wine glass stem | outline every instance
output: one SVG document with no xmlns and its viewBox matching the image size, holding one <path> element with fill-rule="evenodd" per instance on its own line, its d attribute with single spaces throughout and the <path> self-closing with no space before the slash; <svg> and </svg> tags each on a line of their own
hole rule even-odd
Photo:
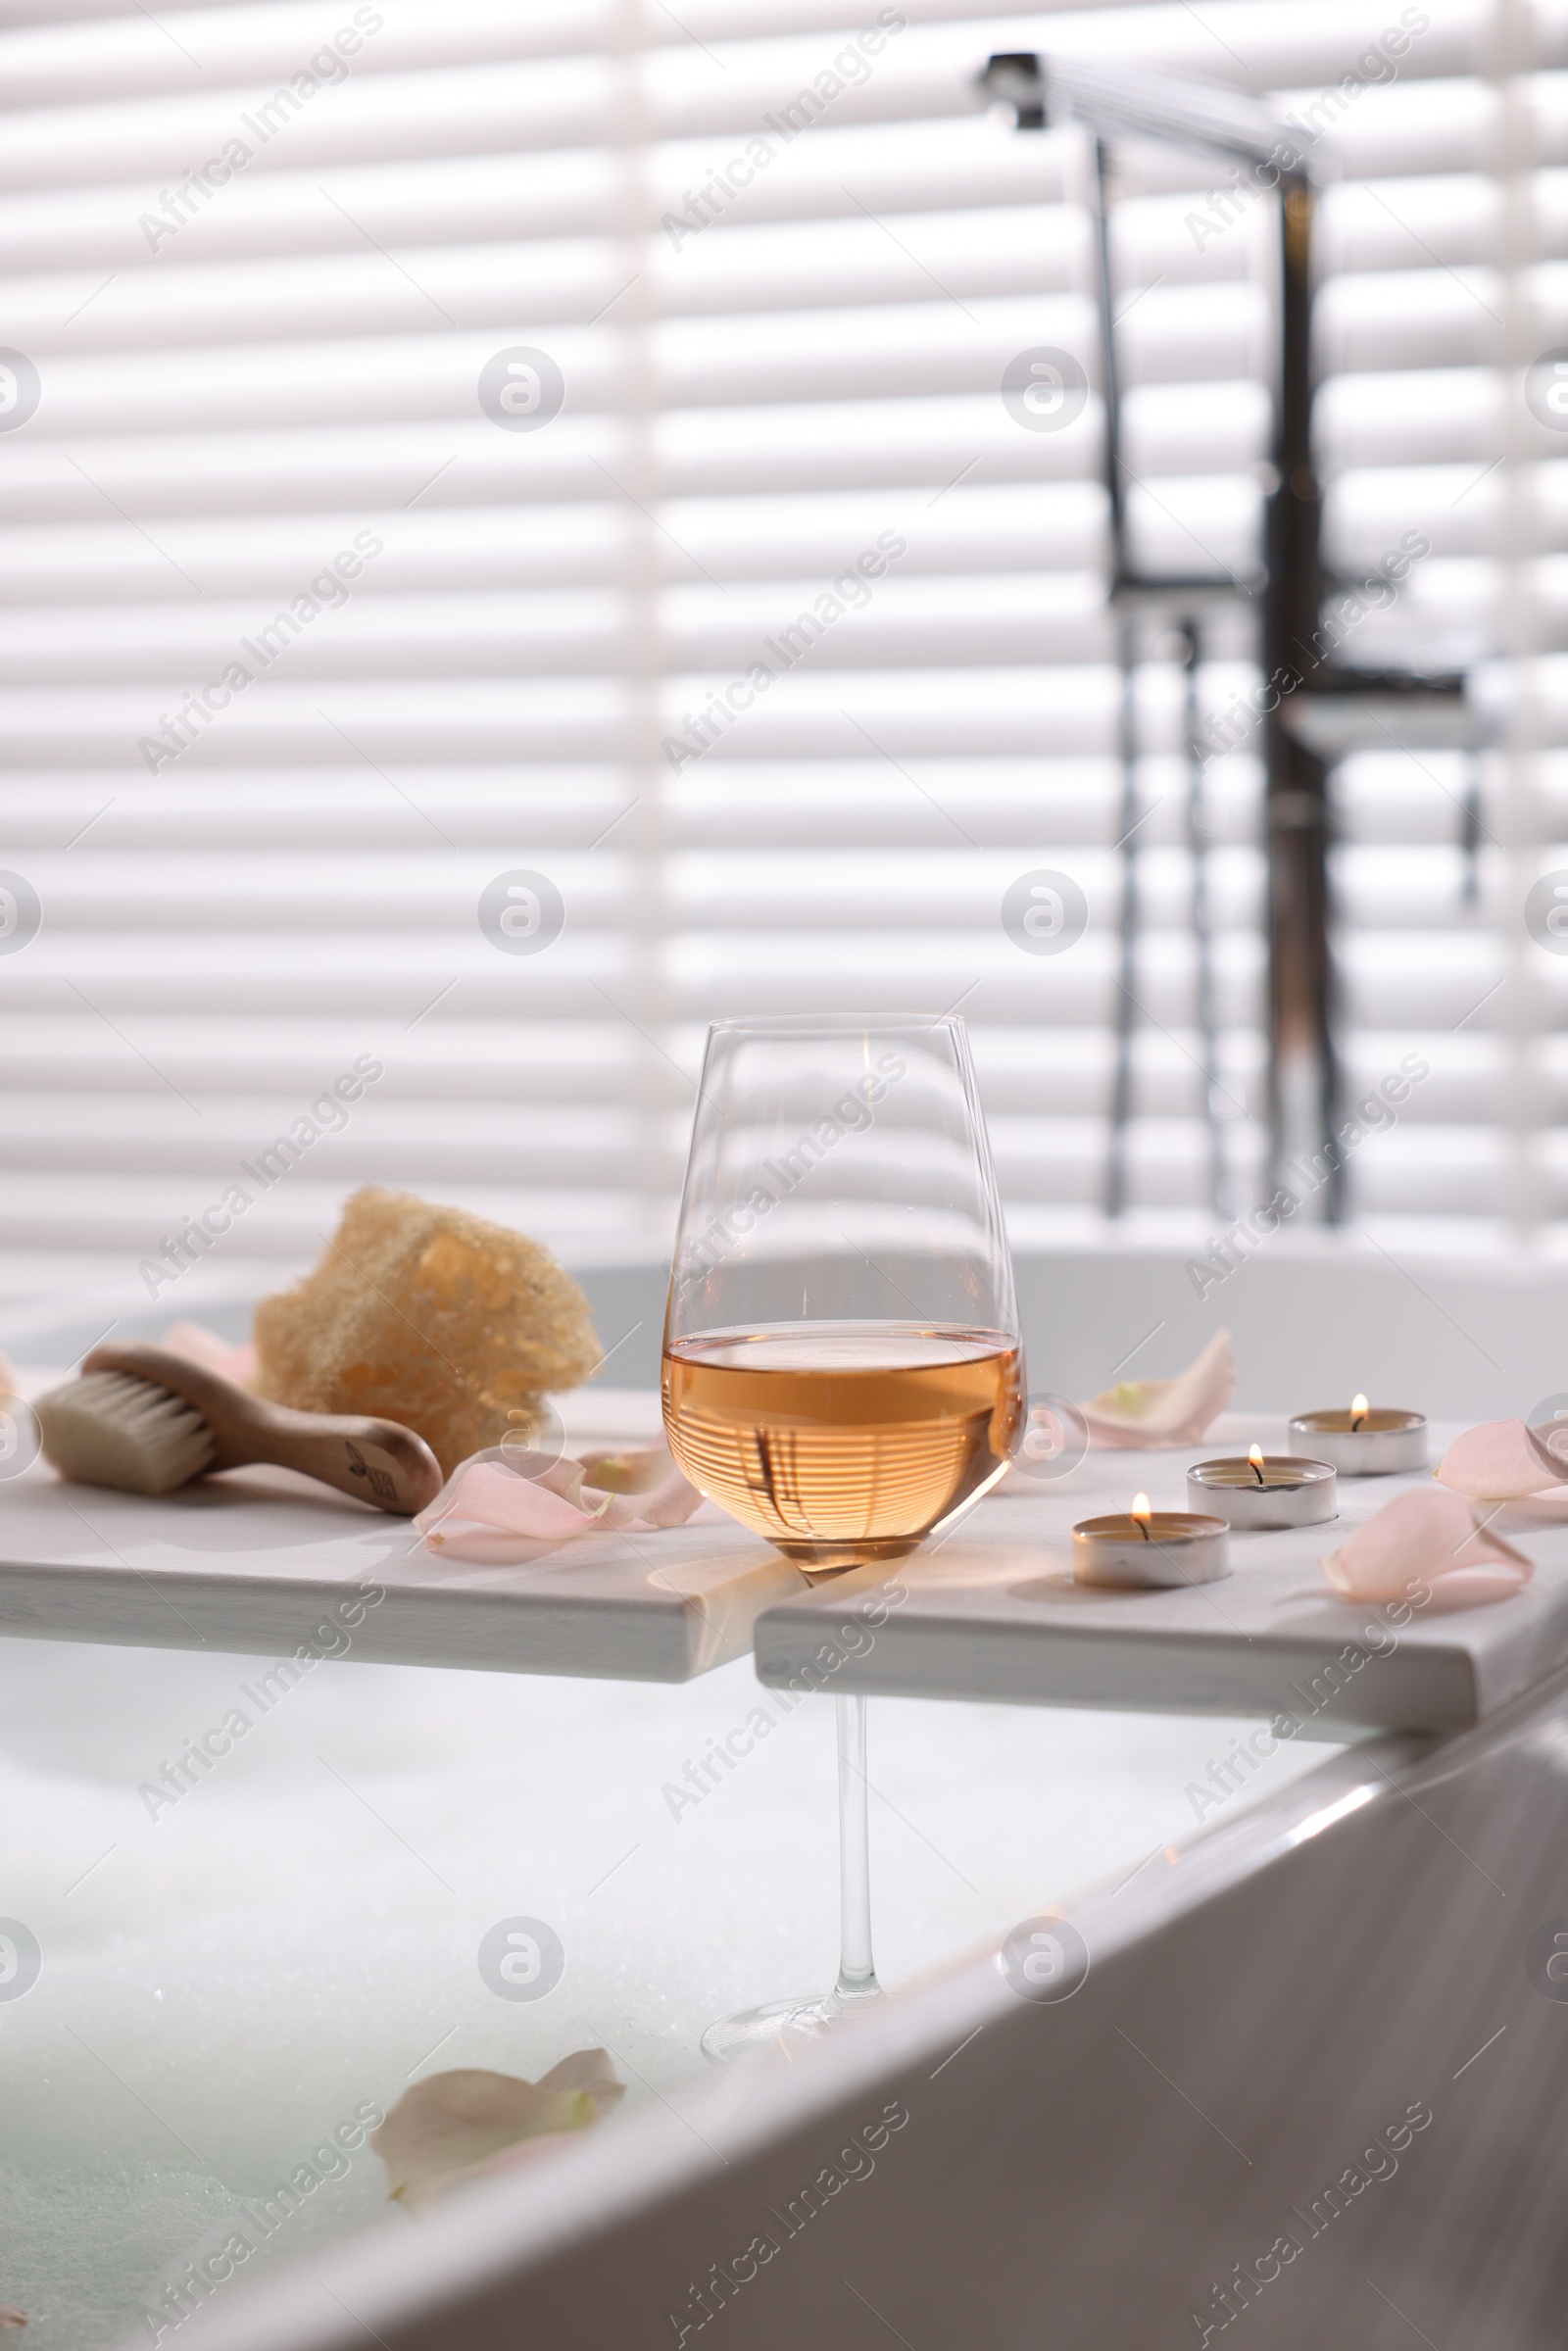
<svg viewBox="0 0 1568 2351">
<path fill-rule="evenodd" d="M 841 1961 L 836 1996 L 841 2002 L 878 1995 L 880 1989 L 874 1971 L 871 1940 L 866 1763 L 866 1701 L 863 1696 L 836 1696 L 839 1774 L 841 1893 Z"/>
</svg>

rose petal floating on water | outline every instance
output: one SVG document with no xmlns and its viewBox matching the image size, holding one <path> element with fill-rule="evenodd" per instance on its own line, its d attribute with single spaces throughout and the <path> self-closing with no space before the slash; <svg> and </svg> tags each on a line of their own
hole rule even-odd
<svg viewBox="0 0 1568 2351">
<path fill-rule="evenodd" d="M 604 2049 L 584 2049 L 565 2058 L 537 2083 L 488 2071 L 461 2069 L 429 2078 L 407 2091 L 368 2137 L 368 2144 L 387 2166 L 391 2183 L 388 2196 L 416 2211 L 461 2182 L 509 2169 L 547 2150 L 547 2142 L 591 2127 L 625 2094 Z"/>
<path fill-rule="evenodd" d="M 1516 1596 L 1533 1575 L 1533 1562 L 1479 1520 L 1465 1496 L 1434 1486 L 1397 1494 L 1320 1562 L 1327 1580 L 1341 1595 L 1370 1602 L 1426 1595 L 1423 1604 L 1443 1613 Z"/>
</svg>

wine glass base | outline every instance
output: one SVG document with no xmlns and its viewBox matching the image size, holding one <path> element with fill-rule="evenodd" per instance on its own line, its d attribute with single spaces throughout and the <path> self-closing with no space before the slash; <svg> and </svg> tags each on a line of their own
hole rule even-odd
<svg viewBox="0 0 1568 2351">
<path fill-rule="evenodd" d="M 912 1554 L 927 1538 L 922 1534 L 906 1538 L 858 1541 L 809 1541 L 769 1536 L 772 1545 L 806 1573 L 814 1575 L 835 1574 L 859 1566 L 897 1560 Z"/>
<path fill-rule="evenodd" d="M 782 1999 L 714 2022 L 701 2036 L 703 2054 L 713 2064 L 731 2066 L 770 2054 L 787 2054 L 814 2043 L 880 1997 L 880 1987 L 874 1984 L 847 1997 L 837 1990 L 813 1999 Z"/>
</svg>

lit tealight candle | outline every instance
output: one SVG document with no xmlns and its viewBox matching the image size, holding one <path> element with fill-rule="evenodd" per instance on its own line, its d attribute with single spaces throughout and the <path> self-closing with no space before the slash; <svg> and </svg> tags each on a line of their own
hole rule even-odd
<svg viewBox="0 0 1568 2351">
<path fill-rule="evenodd" d="M 1411 1411 L 1370 1407 L 1366 1396 L 1356 1395 L 1348 1410 L 1324 1410 L 1298 1415 L 1288 1423 L 1291 1443 L 1347 1476 L 1380 1475 L 1425 1468 L 1427 1460 L 1427 1423 L 1424 1415 Z"/>
<path fill-rule="evenodd" d="M 1219 1458 L 1195 1465 L 1188 1473 L 1189 1501 L 1219 1513 L 1237 1531 L 1262 1531 L 1311 1525 L 1337 1516 L 1337 1482 L 1335 1469 L 1326 1462 L 1291 1455 L 1266 1458 L 1255 1443 L 1246 1458 Z"/>
<path fill-rule="evenodd" d="M 1147 1494 L 1138 1494 L 1128 1513 L 1094 1518 L 1075 1525 L 1072 1532 L 1073 1578 L 1077 1583 L 1115 1589 L 1149 1589 L 1206 1583 L 1229 1575 L 1228 1525 L 1221 1516 L 1153 1511 Z"/>
</svg>

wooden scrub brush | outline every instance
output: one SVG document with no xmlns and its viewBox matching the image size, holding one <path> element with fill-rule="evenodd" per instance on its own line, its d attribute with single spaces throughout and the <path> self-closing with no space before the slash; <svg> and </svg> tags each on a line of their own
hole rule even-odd
<svg viewBox="0 0 1568 2351">
<path fill-rule="evenodd" d="M 165 1494 L 211 1472 L 267 1462 L 291 1468 L 390 1513 L 411 1516 L 433 1500 L 442 1484 L 442 1471 L 428 1445 L 411 1430 L 383 1417 L 323 1415 L 270 1403 L 200 1364 L 150 1343 L 100 1344 L 83 1358 L 80 1376 L 33 1403 L 45 1457 L 68 1480 L 150 1494 Z"/>
</svg>

